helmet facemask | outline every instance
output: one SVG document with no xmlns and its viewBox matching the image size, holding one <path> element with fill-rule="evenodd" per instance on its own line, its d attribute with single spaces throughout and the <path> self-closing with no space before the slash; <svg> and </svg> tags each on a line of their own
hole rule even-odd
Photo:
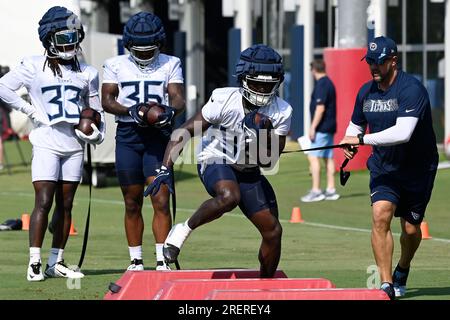
<svg viewBox="0 0 450 320">
<path fill-rule="evenodd" d="M 133 59 L 140 69 L 144 69 L 155 62 L 159 54 L 159 46 L 157 45 L 152 45 L 148 46 L 132 46 L 129 48 L 130 54 L 132 58 Z"/>
<path fill-rule="evenodd" d="M 281 82 L 279 77 L 275 77 L 271 75 L 265 75 L 262 74 L 254 76 L 246 75 L 242 80 L 242 85 L 241 92 L 244 98 L 250 102 L 253 105 L 257 107 L 264 107 L 272 102 L 273 98 L 276 94 Z"/>
<path fill-rule="evenodd" d="M 74 58 L 77 54 L 79 49 L 79 33 L 77 29 L 70 29 L 66 30 L 63 30 L 55 33 L 51 36 L 50 45 L 48 49 L 51 55 L 64 60 L 70 60 Z"/>
</svg>

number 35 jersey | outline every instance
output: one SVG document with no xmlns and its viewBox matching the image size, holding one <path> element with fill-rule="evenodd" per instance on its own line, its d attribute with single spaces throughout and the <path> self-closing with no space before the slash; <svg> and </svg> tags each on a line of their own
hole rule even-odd
<svg viewBox="0 0 450 320">
<path fill-rule="evenodd" d="M 117 98 L 118 103 L 126 107 L 130 107 L 136 104 L 150 101 L 154 101 L 163 104 L 169 104 L 168 98 L 167 87 L 170 83 L 183 83 L 183 79 L 180 59 L 176 57 L 160 53 L 155 61 L 144 70 L 139 69 L 132 59 L 129 54 L 111 58 L 105 61 L 103 68 L 103 84 L 117 84 L 119 88 L 119 94 Z M 116 117 L 116 121 L 125 122 L 135 122 L 130 116 L 121 115 Z"/>
<path fill-rule="evenodd" d="M 98 96 L 98 70 L 84 63 L 80 63 L 81 72 L 72 71 L 71 66 L 59 65 L 63 77 L 55 76 L 50 68 L 46 63 L 46 56 L 31 56 L 23 59 L 20 65 L 2 78 L 2 83 L 10 89 L 16 91 L 23 87 L 27 89 L 32 104 L 36 109 L 42 119 L 48 119 L 49 125 L 40 126 L 33 129 L 29 137 L 31 143 L 35 146 L 41 147 L 64 153 L 83 150 L 84 143 L 79 141 L 75 134 L 73 126 L 79 122 L 80 112 L 84 107 L 89 105 L 89 97 Z"/>
</svg>

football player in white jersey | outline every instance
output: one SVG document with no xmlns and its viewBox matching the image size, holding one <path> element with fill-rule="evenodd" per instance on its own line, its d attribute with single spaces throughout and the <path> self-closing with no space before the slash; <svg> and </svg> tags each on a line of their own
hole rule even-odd
<svg viewBox="0 0 450 320">
<path fill-rule="evenodd" d="M 189 120 L 182 126 L 191 136 L 196 132 L 195 127 L 200 125 L 202 130 L 207 132 L 202 139 L 202 150 L 198 155 L 198 170 L 201 181 L 212 198 L 204 202 L 188 220 L 173 227 L 164 243 L 163 253 L 167 263 L 175 262 L 182 246 L 192 230 L 221 216 L 239 206 L 242 211 L 261 233 L 262 240 L 258 255 L 260 263 L 260 276 L 265 278 L 274 276 L 280 257 L 282 228 L 278 219 L 278 209 L 275 194 L 269 182 L 260 172 L 260 167 L 264 165 L 273 165 L 273 163 L 260 161 L 259 154 L 249 153 L 246 142 L 250 142 L 250 147 L 256 143 L 259 149 L 264 148 L 264 139 L 268 133 L 261 134 L 267 128 L 272 128 L 269 143 L 265 147 L 271 155 L 270 162 L 277 162 L 285 145 L 286 137 L 290 128 L 292 109 L 290 105 L 275 94 L 284 77 L 284 70 L 281 56 L 270 47 L 259 44 L 246 49 L 241 54 L 236 67 L 236 74 L 241 88 L 222 88 L 214 90 L 209 100 L 199 113 Z M 172 168 L 182 146 L 187 140 L 173 138 L 166 150 L 162 166 L 157 176 L 143 195 L 157 194 L 164 184 L 172 189 Z"/>
<path fill-rule="evenodd" d="M 39 22 L 39 38 L 46 50 L 45 55 L 25 57 L 19 66 L 0 79 L 0 98 L 11 107 L 28 115 L 33 121 L 34 127 L 29 136 L 30 141 L 33 145 L 32 168 L 32 180 L 35 192 L 35 205 L 31 217 L 29 233 L 30 257 L 27 275 L 29 281 L 44 281 L 41 262 L 41 249 L 48 222 L 48 215 L 54 200 L 55 204 L 52 223 L 53 229 L 53 241 L 44 277 L 59 277 L 80 278 L 84 276 L 81 272 L 69 268 L 64 264 L 63 253 L 68 238 L 71 222 L 71 214 L 74 196 L 82 176 L 84 147 L 85 143 L 98 144 L 102 142 L 104 137 L 104 119 L 98 92 L 98 72 L 92 67 L 78 61 L 77 56 L 80 44 L 84 37 L 84 30 L 77 16 L 64 7 L 55 6 L 49 9 Z M 102 122 L 99 128 L 92 126 L 93 132 L 90 136 L 78 130 L 74 130 L 74 125 L 78 124 L 81 110 L 87 106 L 99 111 L 102 116 Z M 16 92 L 21 86 L 27 89 L 32 102 L 31 104 L 20 97 Z"/>
<path fill-rule="evenodd" d="M 108 59 L 104 64 L 104 74 L 102 88 L 102 103 L 105 111 L 116 115 L 117 128 L 116 139 L 116 170 L 125 205 L 125 227 L 131 263 L 127 270 L 144 270 L 142 245 L 144 225 L 142 213 L 144 187 L 153 181 L 162 162 L 166 146 L 169 140 L 174 116 L 184 111 L 185 105 L 182 70 L 179 58 L 161 53 L 160 50 L 166 37 L 163 23 L 156 15 L 146 12 L 141 12 L 132 16 L 124 27 L 123 42 L 129 53 Z M 172 224 L 169 206 L 169 191 L 165 188 L 158 195 L 151 197 L 154 212 L 152 226 L 156 250 L 156 270 L 168 270 L 169 268 L 164 262 L 162 248 Z M 147 125 L 138 113 L 138 108 L 144 103 L 155 102 L 164 108 L 165 112 L 159 118 L 157 123 L 151 126 Z"/>
</svg>

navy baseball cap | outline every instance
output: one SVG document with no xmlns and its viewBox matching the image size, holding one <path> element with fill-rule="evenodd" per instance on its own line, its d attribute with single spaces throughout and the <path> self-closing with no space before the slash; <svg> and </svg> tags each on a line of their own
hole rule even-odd
<svg viewBox="0 0 450 320">
<path fill-rule="evenodd" d="M 391 39 L 387 37 L 381 36 L 375 38 L 370 42 L 368 43 L 367 54 L 361 60 L 365 59 L 368 64 L 383 64 L 387 57 L 391 57 L 397 55 L 397 46 L 395 42 Z"/>
</svg>

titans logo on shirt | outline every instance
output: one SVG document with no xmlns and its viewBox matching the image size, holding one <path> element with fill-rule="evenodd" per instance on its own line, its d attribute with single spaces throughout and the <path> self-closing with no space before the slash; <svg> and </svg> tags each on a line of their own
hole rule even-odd
<svg viewBox="0 0 450 320">
<path fill-rule="evenodd" d="M 396 111 L 400 108 L 399 107 L 397 99 L 379 100 L 374 100 L 370 99 L 364 101 L 363 110 L 363 112 L 391 112 Z"/>
</svg>

